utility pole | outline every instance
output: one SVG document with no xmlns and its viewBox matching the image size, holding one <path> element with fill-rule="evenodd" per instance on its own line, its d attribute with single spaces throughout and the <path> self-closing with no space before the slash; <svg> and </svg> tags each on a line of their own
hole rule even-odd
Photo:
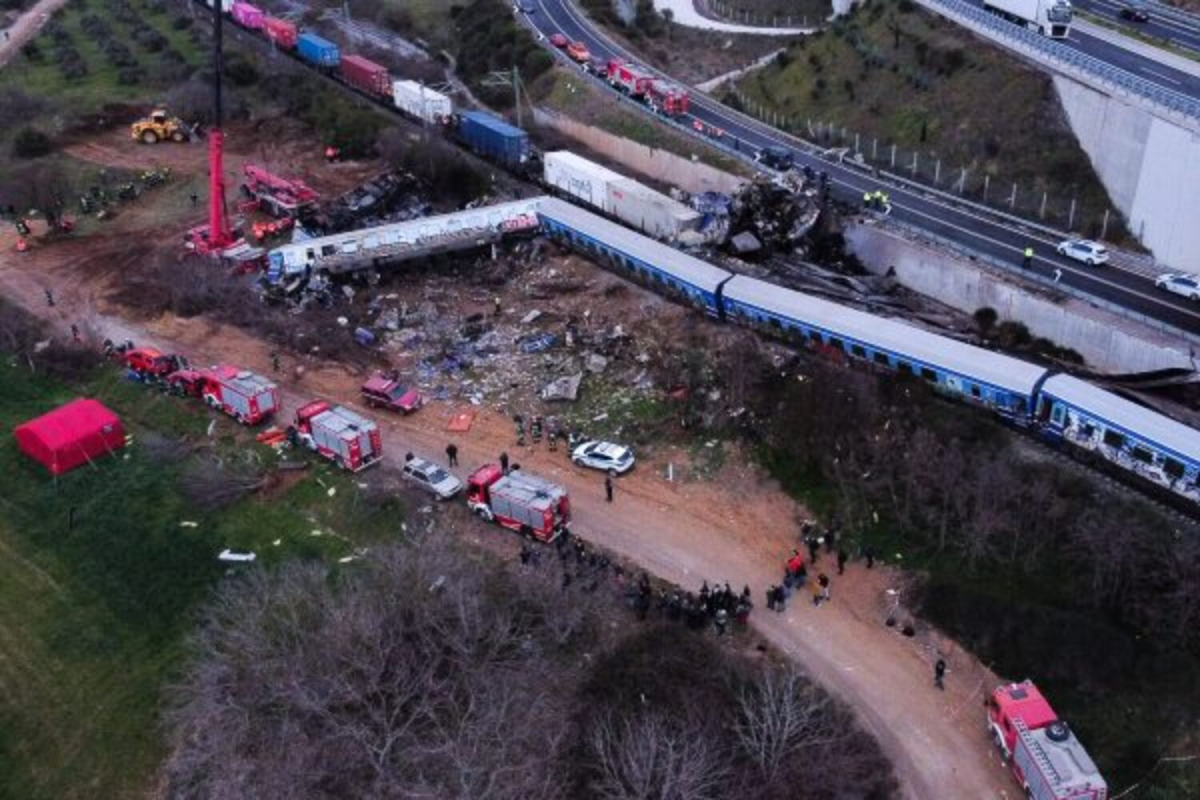
<svg viewBox="0 0 1200 800">
<path fill-rule="evenodd" d="M 522 127 L 521 93 L 522 85 L 518 69 L 515 65 L 511 70 L 503 71 L 494 71 L 481 81 L 481 86 L 503 88 L 511 85 L 514 95 L 514 102 L 516 113 L 517 127 Z"/>
</svg>

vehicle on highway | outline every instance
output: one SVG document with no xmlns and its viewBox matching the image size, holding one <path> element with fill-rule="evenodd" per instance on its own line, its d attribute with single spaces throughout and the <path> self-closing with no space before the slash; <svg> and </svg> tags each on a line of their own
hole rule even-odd
<svg viewBox="0 0 1200 800">
<path fill-rule="evenodd" d="M 561 33 L 554 33 L 548 38 L 551 45 L 558 49 L 564 49 L 568 47 L 571 41 L 566 36 Z"/>
<path fill-rule="evenodd" d="M 603 441 L 587 441 L 576 447 L 572 452 L 571 461 L 578 466 L 587 467 L 617 474 L 622 474 L 633 468 L 635 460 L 632 450 L 626 447 Z"/>
<path fill-rule="evenodd" d="M 516 0 L 515 4 L 515 8 L 522 13 L 529 14 L 536 13 L 537 7 L 533 0 Z"/>
<path fill-rule="evenodd" d="M 405 462 L 402 469 L 402 476 L 406 479 L 411 481 L 420 488 L 433 494 L 440 500 L 445 500 L 453 497 L 463 488 L 460 480 L 443 468 L 427 460 L 408 453 L 405 457 Z"/>
<path fill-rule="evenodd" d="M 566 49 L 567 55 L 573 60 L 581 64 L 588 63 L 591 59 L 591 55 L 586 45 L 580 41 L 576 41 L 569 44 Z"/>
<path fill-rule="evenodd" d="M 1127 21 L 1141 23 L 1145 23 L 1150 21 L 1150 14 L 1145 8 L 1139 5 L 1124 5 L 1119 10 L 1118 14 L 1121 19 Z"/>
<path fill-rule="evenodd" d="M 1068 240 L 1059 244 L 1056 249 L 1059 254 L 1086 264 L 1090 266 L 1097 266 L 1108 262 L 1110 257 L 1109 252 L 1102 244 L 1089 240 Z"/>
<path fill-rule="evenodd" d="M 1064 39 L 1069 37 L 1073 13 L 1070 0 L 983 0 L 983 6 L 985 10 L 1030 30 L 1051 38 Z"/>
<path fill-rule="evenodd" d="M 1200 277 L 1184 273 L 1163 274 L 1155 280 L 1156 287 L 1172 293 L 1180 295 L 1192 301 L 1200 301 Z"/>
<path fill-rule="evenodd" d="M 772 169 L 785 172 L 792 169 L 794 165 L 794 159 L 792 154 L 786 148 L 774 146 L 762 148 L 755 156 L 756 161 Z"/>
</svg>

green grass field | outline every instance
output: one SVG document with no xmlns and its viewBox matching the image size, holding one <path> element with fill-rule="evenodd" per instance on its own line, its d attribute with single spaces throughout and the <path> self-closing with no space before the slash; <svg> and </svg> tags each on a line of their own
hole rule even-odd
<svg viewBox="0 0 1200 800">
<path fill-rule="evenodd" d="M 122 381 L 107 367 L 76 390 L 40 378 L 7 362 L 0 364 L 0 469 L 6 477 L 0 500 L 0 798 L 114 798 L 144 795 L 163 754 L 158 720 L 162 686 L 180 663 L 182 638 L 197 606 L 226 572 L 215 556 L 224 547 L 254 549 L 264 567 L 293 556 L 335 561 L 372 542 L 400 536 L 400 505 L 370 499 L 357 483 L 379 481 L 376 473 L 350 479 L 320 461 L 292 485 L 263 498 L 250 496 L 219 512 L 203 513 L 191 507 L 179 489 L 179 477 L 193 458 L 157 463 L 138 442 L 152 431 L 211 448 L 225 459 L 269 463 L 277 457 L 225 418 L 218 421 L 212 440 L 205 433 L 212 418 L 200 405 Z M 135 441 L 123 454 L 53 479 L 38 464 L 18 453 L 10 432 L 12 426 L 79 394 L 93 395 L 120 413 Z"/>
</svg>

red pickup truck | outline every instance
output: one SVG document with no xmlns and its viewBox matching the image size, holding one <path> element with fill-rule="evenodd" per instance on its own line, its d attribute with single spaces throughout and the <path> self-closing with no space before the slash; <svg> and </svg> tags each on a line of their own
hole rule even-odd
<svg viewBox="0 0 1200 800">
<path fill-rule="evenodd" d="M 415 389 L 409 388 L 399 380 L 398 373 L 376 372 L 361 386 L 361 393 L 367 405 L 373 407 L 381 407 L 406 414 L 414 412 L 424 404 L 424 397 Z"/>
</svg>

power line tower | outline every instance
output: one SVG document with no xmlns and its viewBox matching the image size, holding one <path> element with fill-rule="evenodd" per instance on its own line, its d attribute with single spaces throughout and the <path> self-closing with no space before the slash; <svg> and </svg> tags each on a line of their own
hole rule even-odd
<svg viewBox="0 0 1200 800">
<path fill-rule="evenodd" d="M 499 71 L 493 71 L 481 81 L 481 85 L 486 87 L 503 88 L 512 87 L 514 95 L 514 103 L 517 119 L 517 127 L 523 127 L 521 103 L 523 87 L 518 68 L 514 66 L 511 70 Z"/>
</svg>

